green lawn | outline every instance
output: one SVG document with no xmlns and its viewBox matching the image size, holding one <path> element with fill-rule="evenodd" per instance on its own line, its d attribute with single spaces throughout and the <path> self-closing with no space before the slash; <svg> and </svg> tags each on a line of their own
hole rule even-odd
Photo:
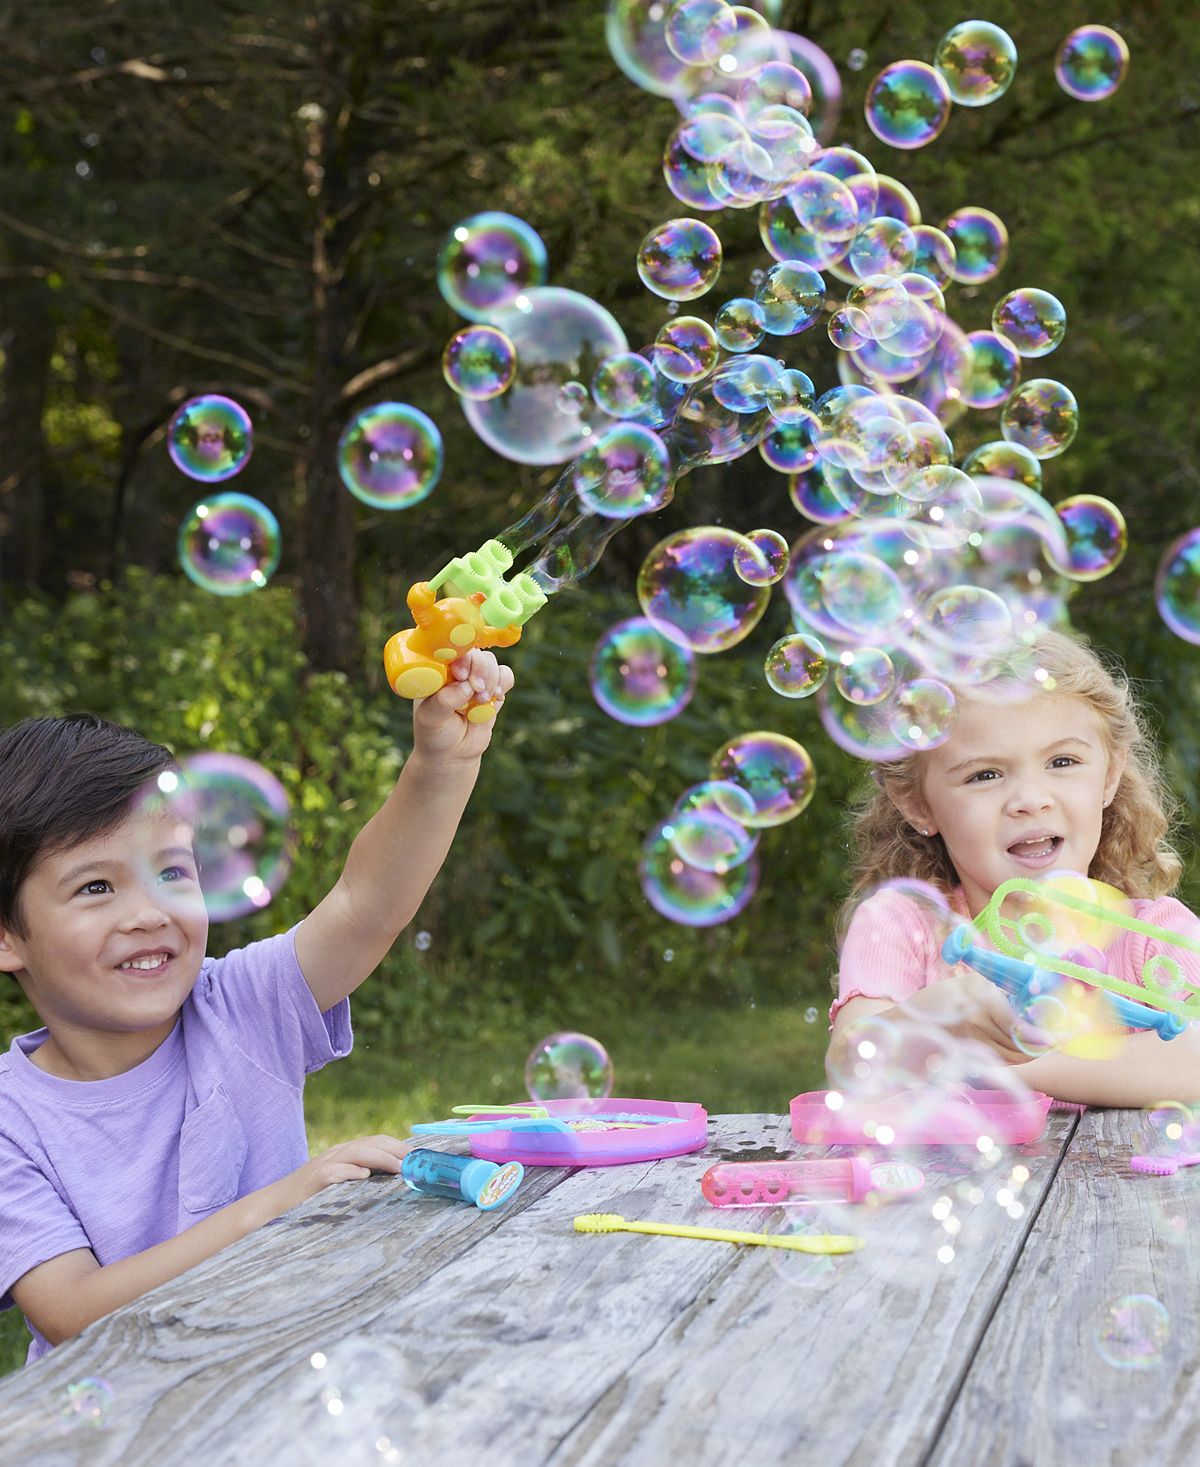
<svg viewBox="0 0 1200 1467">
<path fill-rule="evenodd" d="M 753 1009 L 609 1022 L 598 1036 L 606 1044 L 615 1066 L 615 1093 L 625 1096 L 702 1102 L 711 1113 L 727 1111 L 784 1113 L 792 1094 L 821 1086 L 826 1027 L 823 1011 L 811 1022 L 798 1009 Z M 499 1040 L 491 1033 L 484 1046 L 442 1045 L 434 1052 L 417 1048 L 397 1053 L 359 1046 L 349 1058 L 311 1077 L 306 1088 L 306 1112 L 311 1150 L 316 1152 L 353 1136 L 383 1131 L 404 1136 L 412 1123 L 446 1117 L 454 1104 L 506 1102 L 524 1097 L 523 1070 L 526 1054 L 544 1034 L 529 1028 Z M 0 1313 L 0 1374 L 16 1368 L 23 1362 L 29 1338 L 18 1312 Z"/>
</svg>

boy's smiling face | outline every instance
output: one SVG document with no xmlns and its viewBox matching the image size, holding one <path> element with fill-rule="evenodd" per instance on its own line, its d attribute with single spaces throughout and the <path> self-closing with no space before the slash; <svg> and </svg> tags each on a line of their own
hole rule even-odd
<svg viewBox="0 0 1200 1467">
<path fill-rule="evenodd" d="M 68 1078 L 92 1079 L 120 1073 L 147 1058 L 169 1034 L 195 982 L 205 953 L 208 920 L 199 884 L 191 828 L 159 806 L 137 808 L 108 833 L 43 856 L 31 870 L 20 891 L 20 913 L 25 936 L 0 928 L 0 968 L 15 973 L 51 1035 L 34 1055 L 36 1064 Z"/>
</svg>

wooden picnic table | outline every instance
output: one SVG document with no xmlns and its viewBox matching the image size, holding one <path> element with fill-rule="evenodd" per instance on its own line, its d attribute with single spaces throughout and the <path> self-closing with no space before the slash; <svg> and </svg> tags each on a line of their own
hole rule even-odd
<svg viewBox="0 0 1200 1467">
<path fill-rule="evenodd" d="M 573 1231 L 577 1213 L 613 1212 L 639 1219 L 778 1229 L 799 1224 L 804 1210 L 713 1209 L 702 1200 L 698 1179 L 713 1161 L 797 1153 L 785 1118 L 769 1115 L 712 1116 L 704 1153 L 604 1169 L 530 1169 L 518 1194 L 496 1213 L 418 1196 L 393 1177 L 333 1187 L 195 1269 L 96 1324 L 37 1364 L 0 1382 L 0 1462 L 161 1467 L 264 1464 L 641 1464 L 652 1467 L 723 1463 L 1053 1467 L 1057 1464 L 1193 1464 L 1200 1460 L 1194 1246 L 1188 1224 L 1200 1191 L 1187 1170 L 1172 1178 L 1131 1175 L 1127 1158 L 1147 1140 L 1140 1112 L 1051 1113 L 1043 1138 L 982 1169 L 969 1148 L 927 1148 L 922 1157 L 930 1187 L 915 1201 L 841 1210 L 869 1240 L 865 1250 L 835 1261 L 713 1242 Z M 1110 1307 L 1126 1295 L 1152 1295 L 1167 1311 L 1141 1320 L 1145 1339 L 1123 1337 L 1129 1318 Z M 88 1392 L 95 1377 L 106 1383 L 104 1422 L 94 1426 L 68 1403 Z"/>
</svg>

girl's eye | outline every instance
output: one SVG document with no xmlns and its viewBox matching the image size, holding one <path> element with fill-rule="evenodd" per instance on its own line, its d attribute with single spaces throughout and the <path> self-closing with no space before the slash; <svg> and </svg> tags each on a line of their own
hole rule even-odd
<svg viewBox="0 0 1200 1467">
<path fill-rule="evenodd" d="M 80 889 L 79 894 L 85 894 L 90 896 L 97 895 L 103 895 L 108 890 L 112 889 L 109 882 L 103 879 L 95 879 L 84 884 Z"/>
<path fill-rule="evenodd" d="M 1079 763 L 1079 760 L 1073 756 L 1056 756 L 1051 762 L 1053 768 L 1062 768 L 1071 767 Z"/>
<path fill-rule="evenodd" d="M 977 782 L 990 782 L 999 777 L 998 771 L 991 769 L 984 769 L 972 773 L 967 779 L 966 783 Z"/>
<path fill-rule="evenodd" d="M 188 868 L 176 865 L 164 869 L 160 876 L 160 880 L 175 882 L 193 879 L 192 873 Z"/>
</svg>

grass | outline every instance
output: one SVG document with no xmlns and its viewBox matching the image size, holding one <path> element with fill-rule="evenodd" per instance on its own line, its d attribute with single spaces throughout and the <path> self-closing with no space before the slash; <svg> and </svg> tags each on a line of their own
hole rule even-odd
<svg viewBox="0 0 1200 1467">
<path fill-rule="evenodd" d="M 826 1030 L 823 1014 L 810 1022 L 802 1009 L 773 1009 L 704 1012 L 607 1021 L 600 1035 L 615 1063 L 614 1093 L 625 1096 L 702 1102 L 710 1112 L 785 1112 L 794 1093 L 821 1087 Z M 434 1053 L 418 1046 L 396 1052 L 360 1045 L 350 1057 L 310 1077 L 304 1102 L 311 1151 L 316 1153 L 350 1137 L 381 1132 L 404 1136 L 414 1122 L 444 1118 L 454 1104 L 507 1102 L 525 1097 L 524 1059 L 544 1033 L 528 1027 L 500 1037 L 489 1033 L 486 1044 L 444 1043 Z M 0 1313 L 0 1375 L 17 1368 L 24 1362 L 29 1337 L 18 1310 Z"/>
</svg>

